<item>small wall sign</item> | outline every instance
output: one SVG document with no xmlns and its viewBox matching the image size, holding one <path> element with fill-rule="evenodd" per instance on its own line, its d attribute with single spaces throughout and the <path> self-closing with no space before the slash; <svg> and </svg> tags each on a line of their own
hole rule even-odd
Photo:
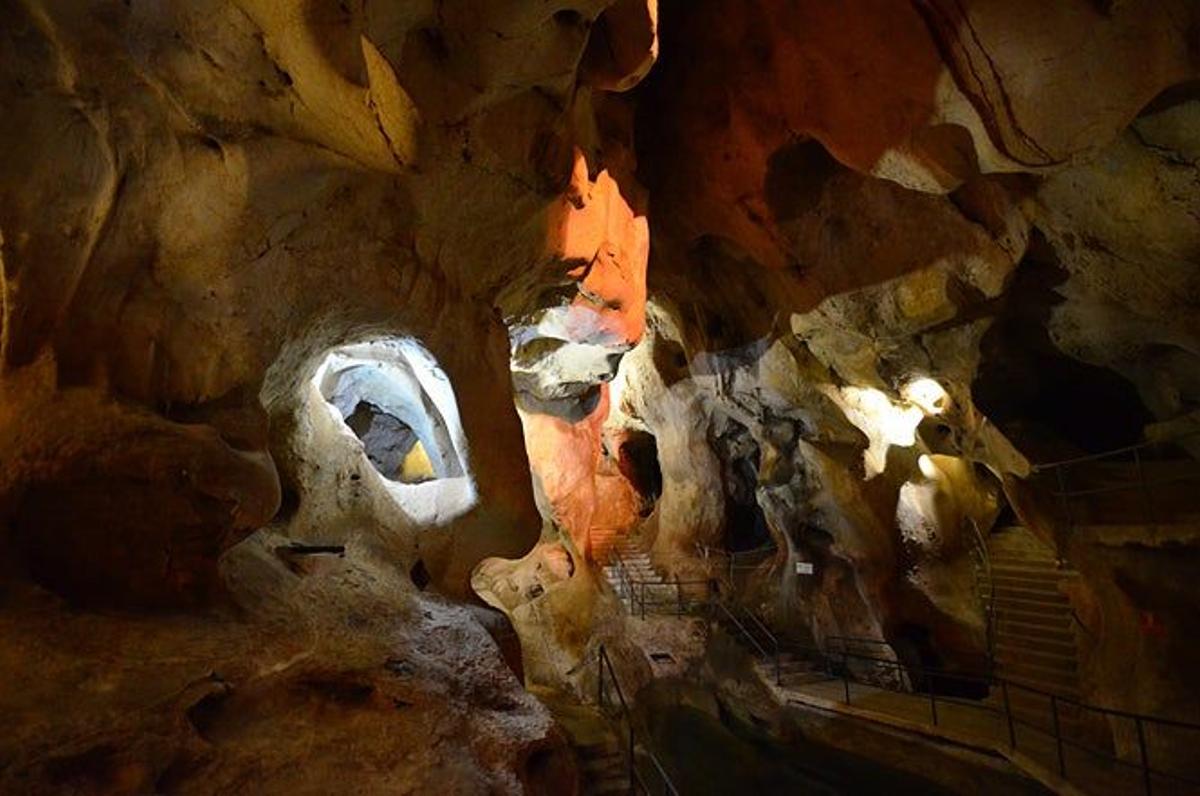
<svg viewBox="0 0 1200 796">
<path fill-rule="evenodd" d="M 798 575 L 814 575 L 814 565 L 812 562 L 802 561 L 795 561 L 795 573 Z"/>
</svg>

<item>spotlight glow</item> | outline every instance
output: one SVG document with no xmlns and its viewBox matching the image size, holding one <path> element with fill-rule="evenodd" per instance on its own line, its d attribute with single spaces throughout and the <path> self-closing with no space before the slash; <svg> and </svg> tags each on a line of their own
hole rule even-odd
<svg viewBox="0 0 1200 796">
<path fill-rule="evenodd" d="M 948 407 L 950 401 L 948 393 L 937 381 L 927 377 L 921 377 L 910 382 L 901 389 L 901 396 L 907 401 L 919 407 L 927 415 L 937 415 L 943 413 Z"/>
<path fill-rule="evenodd" d="M 938 474 L 938 470 L 930 456 L 923 453 L 918 459 L 918 466 L 923 476 L 929 479 L 935 478 Z"/>
<path fill-rule="evenodd" d="M 924 415 L 922 410 L 915 406 L 902 407 L 895 404 L 882 391 L 872 388 L 844 387 L 837 392 L 837 400 L 848 420 L 867 435 L 870 445 L 864 453 L 864 466 L 868 479 L 882 472 L 886 467 L 887 450 L 892 445 L 909 447 L 915 444 L 915 431 Z"/>
</svg>

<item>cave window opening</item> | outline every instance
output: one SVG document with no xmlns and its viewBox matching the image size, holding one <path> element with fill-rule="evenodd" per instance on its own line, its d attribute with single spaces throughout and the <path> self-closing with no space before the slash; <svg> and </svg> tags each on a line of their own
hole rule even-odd
<svg viewBox="0 0 1200 796">
<path fill-rule="evenodd" d="M 311 380 L 336 425 L 344 434 L 352 435 L 392 498 L 417 522 L 437 522 L 457 516 L 476 504 L 476 492 L 469 468 L 467 444 L 451 382 L 429 351 L 411 338 L 387 338 L 335 348 L 327 354 Z"/>
</svg>

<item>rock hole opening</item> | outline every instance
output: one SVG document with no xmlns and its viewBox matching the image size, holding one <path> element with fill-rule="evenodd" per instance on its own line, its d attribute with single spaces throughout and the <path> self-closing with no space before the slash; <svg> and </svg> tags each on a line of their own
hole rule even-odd
<svg viewBox="0 0 1200 796">
<path fill-rule="evenodd" d="M 450 380 L 429 351 L 411 338 L 386 338 L 334 348 L 324 358 L 310 381 L 333 422 L 336 438 L 352 438 L 361 458 L 343 477 L 370 490 L 380 485 L 415 523 L 434 525 L 448 521 L 473 507 L 478 499 L 470 469 L 467 443 Z M 334 444 L 337 439 L 326 439 L 323 444 Z M 380 477 L 369 479 L 371 469 Z"/>
</svg>

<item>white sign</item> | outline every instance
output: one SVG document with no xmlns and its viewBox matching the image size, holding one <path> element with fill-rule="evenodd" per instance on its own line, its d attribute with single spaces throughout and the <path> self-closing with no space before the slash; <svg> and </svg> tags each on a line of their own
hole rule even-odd
<svg viewBox="0 0 1200 796">
<path fill-rule="evenodd" d="M 795 571 L 797 575 L 814 575 L 814 565 L 812 562 L 800 561 L 795 561 Z"/>
</svg>

